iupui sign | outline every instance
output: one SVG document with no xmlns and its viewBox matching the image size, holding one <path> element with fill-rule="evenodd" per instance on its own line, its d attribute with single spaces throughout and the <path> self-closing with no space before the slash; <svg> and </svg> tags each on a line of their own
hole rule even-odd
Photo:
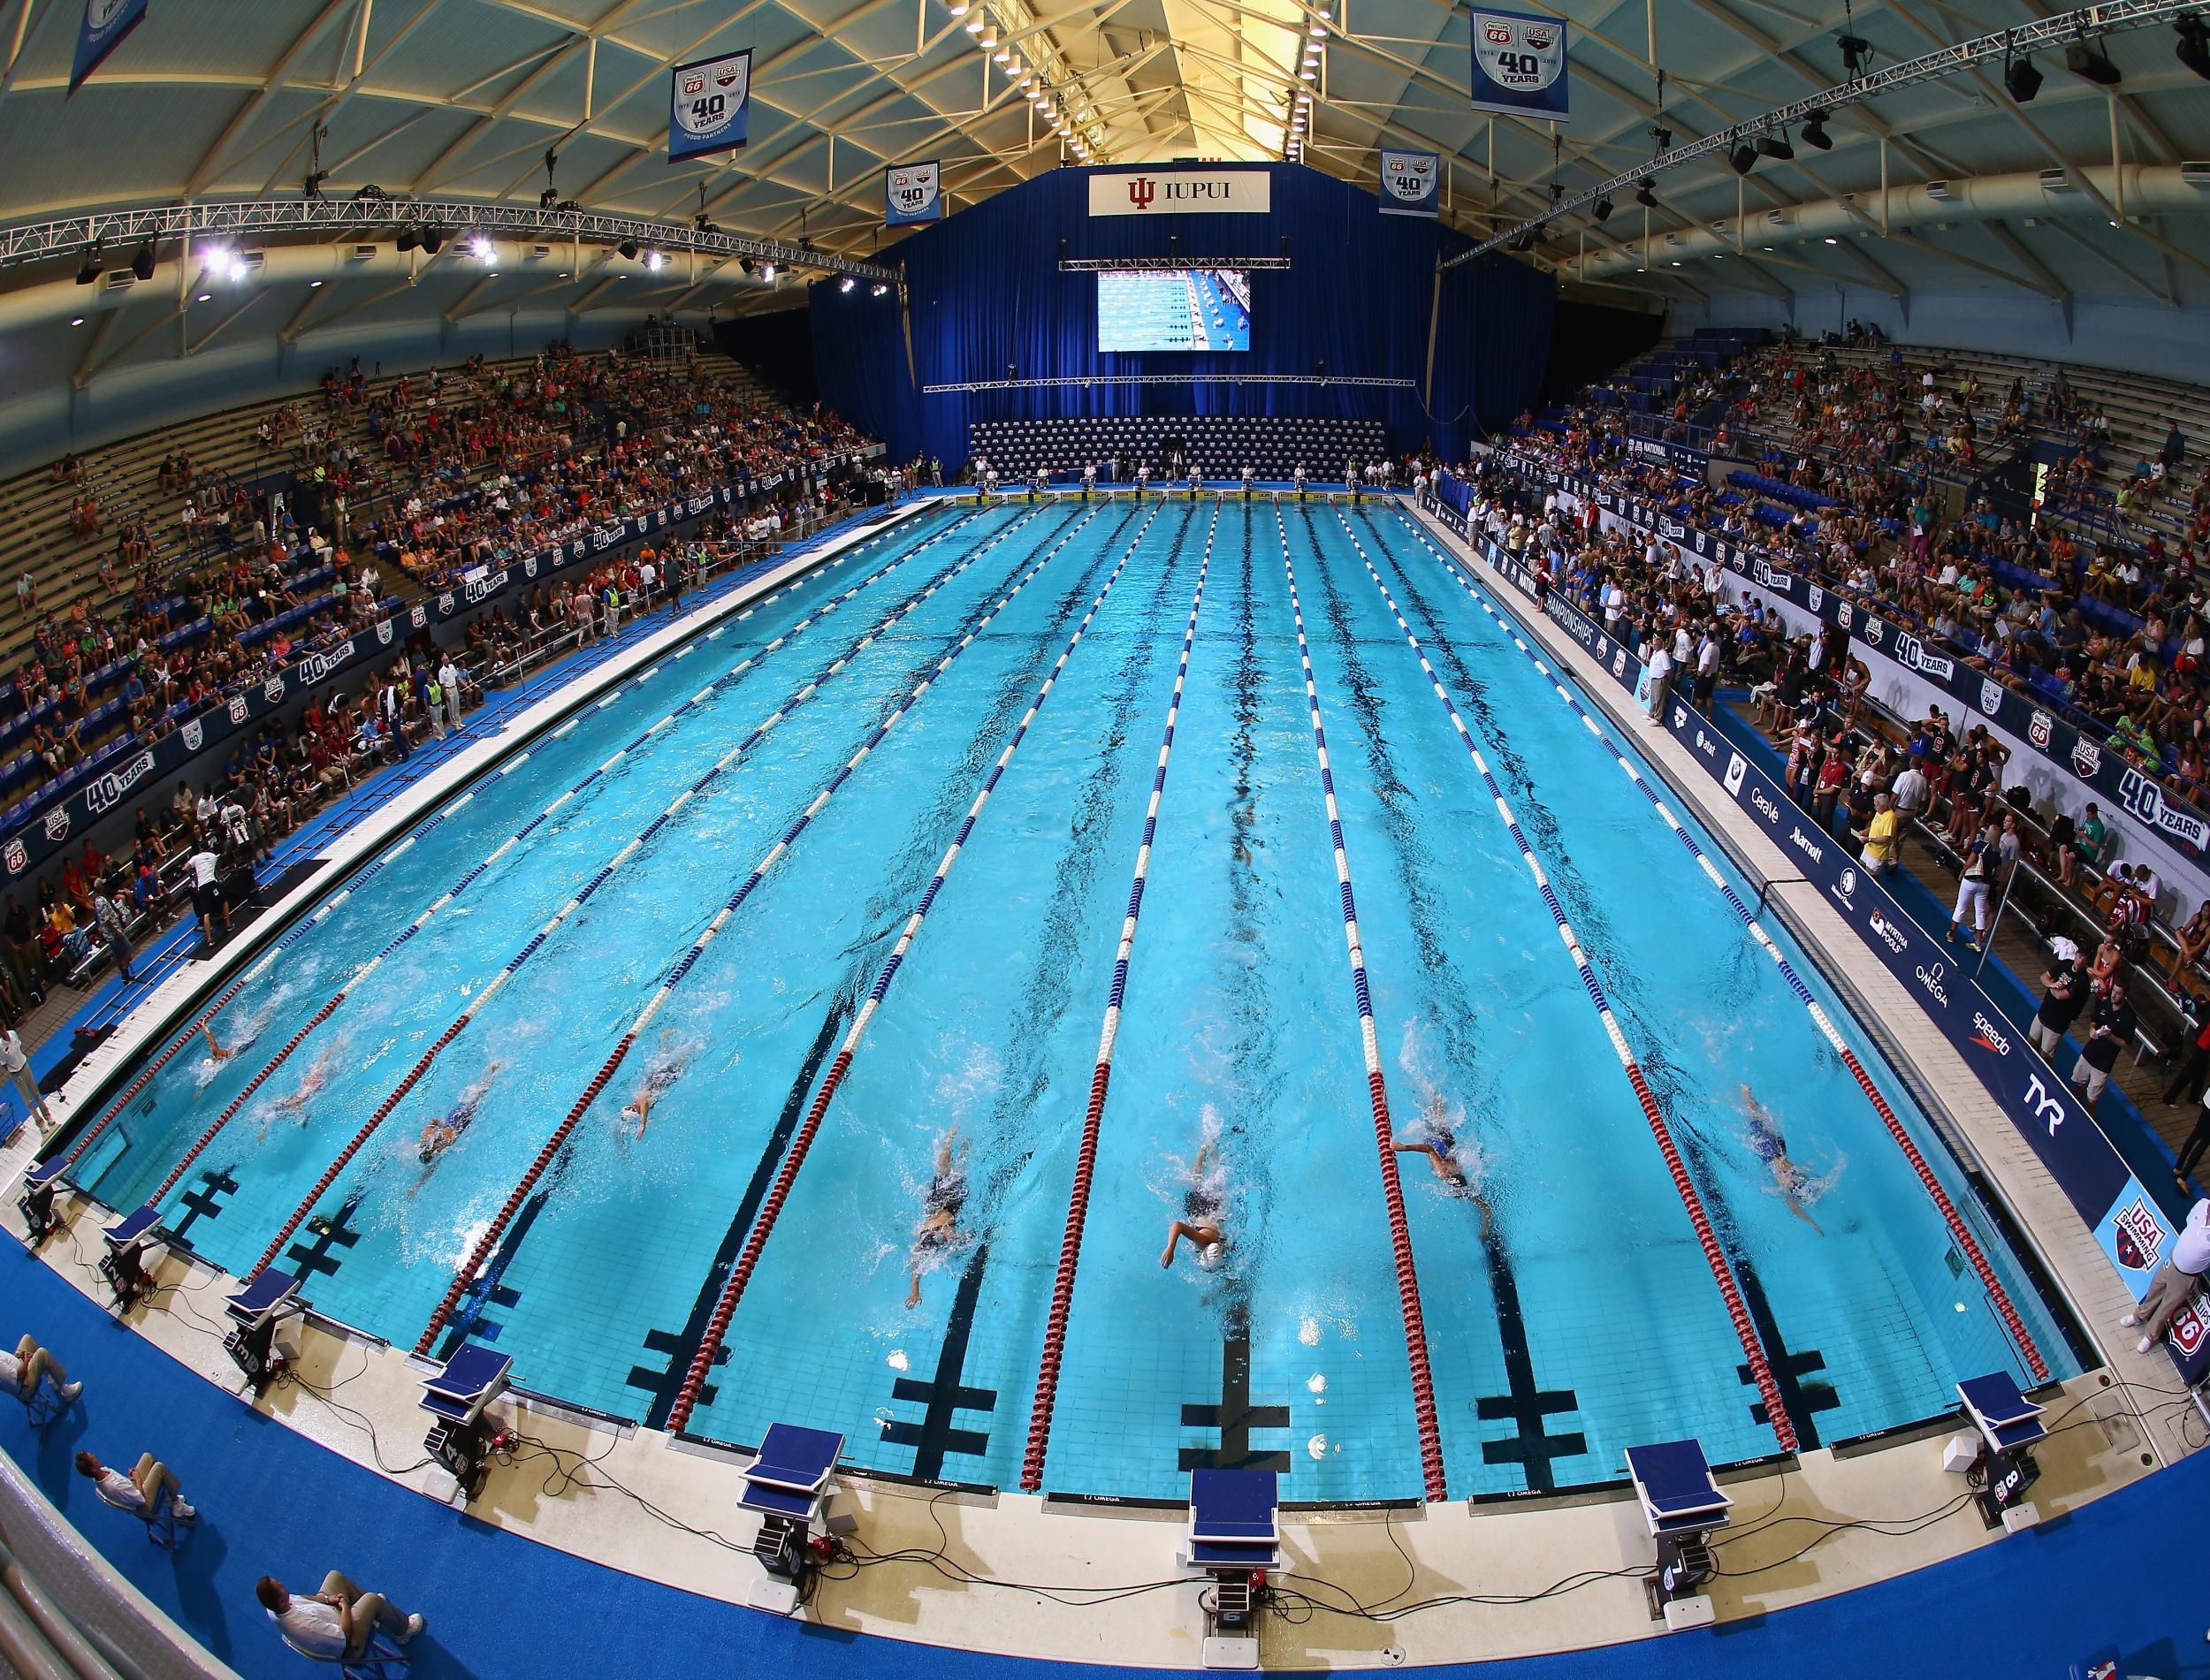
<svg viewBox="0 0 2210 1680">
<path fill-rule="evenodd" d="M 1186 170 L 1098 172 L 1088 177 L 1090 216 L 1151 216 L 1208 212 L 1261 214 L 1270 213 L 1270 174 L 1263 169 L 1203 171 Z"/>
</svg>

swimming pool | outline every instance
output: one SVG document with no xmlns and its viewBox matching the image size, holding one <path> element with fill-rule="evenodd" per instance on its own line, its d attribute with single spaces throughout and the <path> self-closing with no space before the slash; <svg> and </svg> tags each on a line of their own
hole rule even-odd
<svg viewBox="0 0 2210 1680">
<path fill-rule="evenodd" d="M 748 1443 L 779 1419 L 844 1430 L 854 1465 L 1002 1486 L 1020 1479 L 1058 1275 L 1070 1273 L 1041 1484 L 1057 1491 L 1168 1497 L 1199 1464 L 1273 1464 L 1296 1500 L 1416 1497 L 1433 1454 L 1453 1495 L 1518 1494 L 1616 1479 L 1627 1445 L 1694 1434 L 1716 1463 L 1775 1452 L 1769 1392 L 1800 1445 L 1829 1444 L 1953 1409 L 1955 1380 L 2027 1361 L 1911 1164 L 1772 962 L 1599 740 L 1393 507 L 1122 501 L 941 508 L 888 529 L 585 707 L 385 849 L 254 965 L 212 1022 L 225 1060 L 195 1045 L 164 1065 L 85 1154 L 80 1176 L 113 1206 L 159 1197 L 169 1228 L 235 1273 L 272 1256 L 329 1316 L 440 1355 L 469 1335 L 512 1354 L 520 1385 L 620 1417 Z M 1946 1188 L 2047 1370 L 2076 1371 L 2064 1334 L 1931 1128 L 1800 954 L 1775 934 Z M 1400 1141 L 1438 1141 L 1450 1166 L 1401 1153 L 1402 1257 L 1380 1161 L 1374 1072 Z M 1199 1209 L 1226 1232 L 1219 1254 L 1160 1264 L 1170 1222 Z M 1078 1244 L 1067 1228 L 1102 1043 L 1111 1051 Z M 1365 971 L 1354 984 L 1323 772 L 1332 780 Z M 1410 1357 L 1404 1305 L 1414 1266 L 1425 1357 Z M 458 1137 L 424 1166 L 424 1128 L 445 1117 Z M 1659 1113 L 1654 1125 L 1612 1038 L 1612 1022 Z M 950 1216 L 946 1241 L 916 1243 L 931 1210 Z"/>
</svg>

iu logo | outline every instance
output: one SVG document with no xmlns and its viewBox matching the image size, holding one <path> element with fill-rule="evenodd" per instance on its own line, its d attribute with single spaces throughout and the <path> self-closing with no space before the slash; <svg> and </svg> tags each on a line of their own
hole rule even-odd
<svg viewBox="0 0 2210 1680">
<path fill-rule="evenodd" d="M 1137 177 L 1130 181 L 1128 187 L 1129 201 L 1137 209 L 1147 209 L 1155 198 L 1155 183 L 1148 178 Z"/>
</svg>

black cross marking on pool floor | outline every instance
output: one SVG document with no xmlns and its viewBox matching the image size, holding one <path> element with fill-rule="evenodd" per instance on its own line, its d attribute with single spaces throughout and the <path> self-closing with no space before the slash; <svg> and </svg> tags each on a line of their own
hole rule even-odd
<svg viewBox="0 0 2210 1680">
<path fill-rule="evenodd" d="M 226 1169 L 216 1169 L 200 1174 L 202 1187 L 189 1192 L 179 1198 L 180 1205 L 187 1211 L 171 1228 L 171 1235 L 180 1239 L 187 1236 L 192 1226 L 202 1218 L 213 1219 L 223 1212 L 219 1197 L 237 1191 L 238 1184 Z"/>
<path fill-rule="evenodd" d="M 1548 1416 L 1576 1412 L 1579 1405 L 1574 1390 L 1543 1390 L 1537 1387 L 1516 1280 L 1501 1239 L 1484 1228 L 1482 1243 L 1491 1282 L 1503 1349 L 1508 1391 L 1503 1395 L 1477 1397 L 1476 1416 L 1484 1420 L 1510 1420 L 1517 1428 L 1513 1437 L 1482 1442 L 1483 1463 L 1520 1464 L 1529 1492 L 1550 1494 L 1557 1489 L 1553 1460 L 1580 1456 L 1588 1450 L 1585 1436 L 1579 1432 L 1550 1435 L 1545 1420 Z"/>
<path fill-rule="evenodd" d="M 1242 1468 L 1288 1473 L 1293 1466 L 1287 1451 L 1254 1451 L 1249 1439 L 1253 1430 L 1288 1430 L 1292 1422 L 1287 1406 L 1253 1404 L 1251 1397 L 1251 1349 L 1247 1311 L 1239 1305 L 1229 1311 L 1223 1339 L 1221 1396 L 1218 1404 L 1184 1404 L 1180 1418 L 1185 1428 L 1218 1429 L 1220 1439 L 1218 1448 L 1180 1448 L 1177 1463 L 1181 1470 Z"/>
<path fill-rule="evenodd" d="M 916 1448 L 912 1474 L 930 1480 L 942 1479 L 944 1456 L 949 1453 L 979 1457 L 987 1450 L 988 1432 L 955 1427 L 957 1411 L 992 1412 L 996 1403 L 996 1390 L 963 1387 L 961 1379 L 988 1251 L 987 1243 L 978 1244 L 961 1276 L 933 1380 L 897 1379 L 893 1385 L 893 1399 L 925 1405 L 923 1418 L 918 1425 L 900 1418 L 884 1421 L 882 1438 L 886 1443 Z"/>
<path fill-rule="evenodd" d="M 294 1273 L 304 1283 L 310 1281 L 316 1273 L 335 1274 L 344 1257 L 332 1253 L 333 1250 L 349 1250 L 360 1241 L 362 1234 L 349 1227 L 348 1220 L 359 1204 L 350 1197 L 333 1216 L 309 1220 L 308 1228 L 315 1235 L 312 1243 L 294 1243 L 286 1252 Z"/>
<path fill-rule="evenodd" d="M 438 1358 L 449 1361 L 463 1343 L 472 1338 L 485 1342 L 496 1342 L 504 1326 L 484 1316 L 490 1308 L 511 1308 L 519 1302 L 519 1291 L 503 1284 L 503 1273 L 564 1174 L 568 1155 L 564 1152 L 556 1161 L 550 1181 L 530 1197 L 481 1273 L 465 1295 L 460 1309 L 453 1315 Z"/>
<path fill-rule="evenodd" d="M 1795 1426 L 1801 1449 L 1817 1448 L 1821 1443 L 1815 1420 L 1817 1412 L 1839 1410 L 1840 1403 L 1835 1387 L 1827 1381 L 1805 1382 L 1802 1379 L 1825 1369 L 1823 1356 L 1816 1349 L 1795 1352 L 1788 1350 L 1754 1266 L 1738 1262 L 1736 1271 L 1743 1298 L 1770 1364 L 1786 1414 Z M 1761 1398 L 1751 1408 L 1754 1419 L 1762 1425 L 1769 1422 L 1768 1410 Z M 1749 1385 L 1756 1380 L 1749 1365 L 1746 1363 L 1736 1366 L 1741 1381 Z"/>
</svg>

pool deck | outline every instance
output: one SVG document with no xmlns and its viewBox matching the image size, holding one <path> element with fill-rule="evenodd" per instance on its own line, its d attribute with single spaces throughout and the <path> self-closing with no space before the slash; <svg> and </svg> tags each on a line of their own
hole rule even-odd
<svg viewBox="0 0 2210 1680">
<path fill-rule="evenodd" d="M 447 1477 L 414 1465 L 427 1419 L 417 1405 L 423 1365 L 383 1344 L 318 1321 L 302 1334 L 299 1378 L 253 1403 L 221 1348 L 220 1303 L 232 1281 L 179 1253 L 155 1267 L 164 1289 L 117 1334 L 89 1265 L 106 1212 L 78 1200 L 35 1266 L 13 1247 L 0 1260 L 18 1315 L 88 1380 L 87 1403 L 33 1442 L 19 1417 L 0 1418 L 0 1441 L 137 1586 L 243 1675 L 297 1671 L 250 1603 L 251 1582 L 266 1570 L 308 1584 L 335 1565 L 432 1621 L 416 1667 L 428 1675 L 601 1675 L 644 1666 L 649 1648 L 697 1649 L 841 1672 L 942 1672 L 941 1646 L 1052 1661 L 1185 1670 L 1197 1667 L 1201 1622 L 1194 1579 L 1101 1602 L 1101 1587 L 1172 1581 L 1184 1513 L 847 1478 L 864 1547 L 893 1558 L 822 1585 L 798 1623 L 739 1608 L 758 1577 L 738 1502 L 743 1458 L 522 1399 L 513 1410 L 529 1445 L 462 1515 Z M 1769 1671 L 1820 1648 L 1828 1665 L 2000 1674 L 2047 1671 L 2113 1638 L 2129 1653 L 2201 1635 L 2201 1603 L 2171 1529 L 2210 1486 L 2210 1456 L 2151 1475 L 2190 1447 L 2170 1370 L 2110 1330 L 2125 1296 L 2093 1241 L 1954 1053 L 1808 888 L 1773 889 L 1901 1046 L 2030 1228 L 2046 1267 L 2107 1341 L 2108 1367 L 2066 1384 L 2034 1496 L 2047 1523 L 2031 1534 L 1991 1537 L 1969 1507 L 1905 1534 L 1910 1519 L 1954 1506 L 1963 1486 L 1939 1468 L 1943 1426 L 1842 1456 L 1825 1448 L 1727 1478 L 1741 1520 L 1712 1592 L 1719 1628 L 1659 1639 L 1637 1576 L 1652 1555 L 1635 1505 L 1624 1493 L 1285 1516 L 1285 1553 L 1297 1572 L 1375 1606 L 1455 1595 L 1528 1597 L 1584 1570 L 1601 1578 L 1525 1604 L 1452 1602 L 1393 1623 L 1331 1615 L 1266 1622 L 1267 1666 L 1311 1668 L 1450 1664 L 1628 1644 L 1627 1651 L 1530 1664 L 1537 1674 Z M 662 657 L 709 616 L 740 611 L 750 586 L 656 631 L 510 717 L 331 841 L 331 866 L 263 920 L 270 935 L 330 880 L 528 734 Z M 92 1501 L 66 1463 L 80 1444 L 118 1460 L 153 1445 L 178 1469 L 206 1519 L 173 1560 Z M 64 1106 L 180 1024 L 224 974 L 259 956 L 244 939 L 210 962 L 179 966 L 69 1082 Z M 1547 623 L 1514 611 L 1523 628 L 1681 793 L 1698 782 L 1678 746 L 1622 711 L 1589 659 Z M 1731 810 L 1681 801 L 1761 873 L 1794 873 Z M 963 1585 L 963 1574 L 1075 1589 L 1049 1598 L 1011 1585 Z M 1793 1559 L 1825 1522 L 1886 1521 L 1846 1532 Z M 0 1158 L 0 1182 L 11 1182 L 28 1155 L 27 1135 Z M 814 553 L 756 580 L 761 592 L 821 558 Z M 1854 1593 L 1850 1590 L 1952 1559 L 1947 1569 Z"/>
</svg>

